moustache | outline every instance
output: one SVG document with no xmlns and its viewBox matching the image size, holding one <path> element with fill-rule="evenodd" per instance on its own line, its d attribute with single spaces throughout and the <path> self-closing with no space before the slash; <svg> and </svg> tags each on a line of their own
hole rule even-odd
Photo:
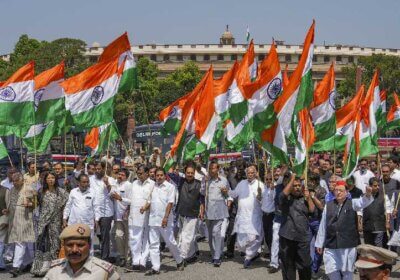
<svg viewBox="0 0 400 280">
<path fill-rule="evenodd" d="M 66 256 L 71 257 L 80 257 L 83 255 L 79 253 L 71 253 Z"/>
</svg>

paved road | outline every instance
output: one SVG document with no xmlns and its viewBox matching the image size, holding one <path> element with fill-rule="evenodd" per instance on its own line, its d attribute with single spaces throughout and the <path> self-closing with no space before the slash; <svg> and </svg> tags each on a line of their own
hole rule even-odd
<svg viewBox="0 0 400 280">
<path fill-rule="evenodd" d="M 267 262 L 266 258 L 260 258 L 254 262 L 250 269 L 243 269 L 242 263 L 242 259 L 238 254 L 233 260 L 229 260 L 222 263 L 221 267 L 215 269 L 209 262 L 209 256 L 208 243 L 202 242 L 198 244 L 201 251 L 199 261 L 194 264 L 188 265 L 183 272 L 176 271 L 176 264 L 169 253 L 163 254 L 161 270 L 160 275 L 154 276 L 144 276 L 144 273 L 131 272 L 127 272 L 120 268 L 116 269 L 124 280 L 141 279 L 154 279 L 185 280 L 189 279 L 194 280 L 203 280 L 207 279 L 224 280 L 241 280 L 245 279 L 260 280 L 277 280 L 282 279 L 281 272 L 274 274 L 268 274 L 266 266 Z M 391 279 L 400 279 L 400 265 L 398 264 L 395 268 Z M 16 279 L 33 279 L 29 273 L 25 273 Z M 0 273 L 0 280 L 10 279 L 10 278 L 8 273 Z M 358 275 L 356 275 L 354 279 L 358 279 Z"/>
</svg>

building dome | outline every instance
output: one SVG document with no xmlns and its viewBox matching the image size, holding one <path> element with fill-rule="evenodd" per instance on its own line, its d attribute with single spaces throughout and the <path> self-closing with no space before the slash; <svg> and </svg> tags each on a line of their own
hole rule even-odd
<svg viewBox="0 0 400 280">
<path fill-rule="evenodd" d="M 226 25 L 226 29 L 222 35 L 220 39 L 220 44 L 227 45 L 231 44 L 235 44 L 235 38 L 234 38 L 232 33 L 229 30 L 229 25 Z"/>
</svg>

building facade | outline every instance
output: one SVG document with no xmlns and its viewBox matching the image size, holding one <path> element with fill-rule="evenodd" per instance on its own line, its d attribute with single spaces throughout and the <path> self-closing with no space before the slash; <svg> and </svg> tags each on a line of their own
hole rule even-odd
<svg viewBox="0 0 400 280">
<path fill-rule="evenodd" d="M 136 59 L 145 57 L 156 63 L 160 72 L 161 78 L 167 75 L 183 65 L 187 61 L 194 61 L 199 67 L 202 72 L 207 71 L 210 65 L 213 65 L 215 76 L 219 77 L 231 67 L 235 60 L 241 60 L 246 51 L 247 44 L 235 44 L 235 39 L 227 28 L 220 38 L 220 44 L 161 44 L 132 45 L 132 51 Z M 341 45 L 314 45 L 313 72 L 313 79 L 317 81 L 321 80 L 333 61 L 335 64 L 336 80 L 343 80 L 342 68 L 357 62 L 360 57 L 369 56 L 376 54 L 380 54 L 400 56 L 400 49 L 377 48 Z M 298 62 L 303 49 L 303 45 L 290 45 L 286 44 L 282 41 L 276 41 L 279 58 L 283 69 L 287 63 L 289 75 L 294 70 Z M 99 44 L 95 43 L 92 47 L 88 47 L 86 51 L 86 55 L 91 62 L 96 62 L 104 49 Z M 255 44 L 255 52 L 257 60 L 261 61 L 267 54 L 271 44 Z"/>
</svg>

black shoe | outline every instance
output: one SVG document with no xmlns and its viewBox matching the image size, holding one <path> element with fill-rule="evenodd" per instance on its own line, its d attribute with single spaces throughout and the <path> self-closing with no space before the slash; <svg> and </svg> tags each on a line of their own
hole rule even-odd
<svg viewBox="0 0 400 280">
<path fill-rule="evenodd" d="M 195 255 L 185 260 L 186 263 L 190 264 L 195 263 L 198 259 L 199 258 Z"/>
<path fill-rule="evenodd" d="M 277 273 L 279 270 L 280 269 L 272 266 L 268 269 L 268 273 L 271 274 Z"/>
<path fill-rule="evenodd" d="M 182 262 L 178 264 L 177 265 L 177 270 L 179 271 L 183 271 L 185 266 L 185 262 L 183 259 Z"/>
<path fill-rule="evenodd" d="M 234 257 L 234 253 L 228 252 L 225 253 L 225 258 L 228 259 L 233 259 Z"/>
<path fill-rule="evenodd" d="M 132 265 L 132 270 L 136 272 L 140 272 L 141 268 L 139 265 Z"/>
<path fill-rule="evenodd" d="M 150 270 L 148 270 L 145 274 L 145 276 L 157 275 L 160 274 L 160 271 L 159 271 L 152 269 Z"/>
<path fill-rule="evenodd" d="M 221 260 L 219 259 L 214 259 L 213 262 L 214 267 L 220 267 L 221 263 Z"/>
<path fill-rule="evenodd" d="M 19 268 L 11 268 L 9 271 L 10 275 L 11 273 L 11 278 L 15 278 L 18 277 L 18 276 L 21 272 Z"/>
<path fill-rule="evenodd" d="M 258 253 L 252 258 L 251 259 L 252 262 L 259 258 L 260 257 L 260 253 Z"/>
<path fill-rule="evenodd" d="M 240 256 L 243 257 L 246 255 L 245 252 L 240 252 Z"/>
</svg>

